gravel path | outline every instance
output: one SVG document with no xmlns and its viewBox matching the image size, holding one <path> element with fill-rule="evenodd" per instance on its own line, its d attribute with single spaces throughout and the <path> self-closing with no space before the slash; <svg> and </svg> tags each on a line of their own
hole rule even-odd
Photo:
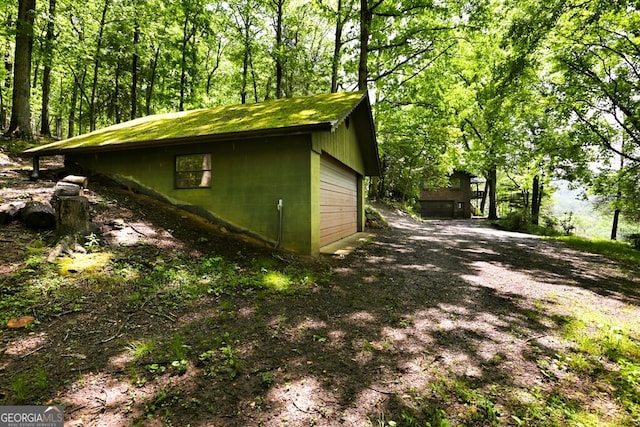
<svg viewBox="0 0 640 427">
<path fill-rule="evenodd" d="M 205 247 L 201 239 L 203 231 L 178 214 L 159 208 L 157 204 L 120 192 L 111 192 L 94 219 L 101 223 L 117 217 L 160 238 L 133 245 L 127 252 L 140 261 L 170 255 L 169 250 L 208 256 L 241 257 L 237 262 L 265 259 L 284 271 L 289 265 L 309 269 L 322 280 L 303 292 L 264 293 L 252 291 L 205 297 L 193 304 L 171 307 L 171 318 L 157 316 L 126 306 L 101 304 L 100 298 L 113 297 L 102 289 L 85 289 L 86 299 L 79 311 L 43 320 L 33 332 L 3 330 L 0 343 L 5 349 L 0 365 L 0 396 L 8 395 L 14 372 L 23 372 L 38 364 L 49 367 L 48 377 L 52 389 L 45 397 L 68 404 L 67 425 L 103 426 L 150 425 L 281 426 L 381 426 L 394 419 L 401 426 L 403 414 L 412 414 L 421 423 L 438 418 L 437 408 L 455 425 L 483 425 L 483 421 L 472 422 L 475 413 L 488 416 L 479 396 L 490 398 L 499 413 L 499 425 L 513 425 L 512 410 L 558 392 L 590 411 L 615 417 L 620 411 L 610 389 L 568 372 L 558 358 L 571 345 L 564 338 L 564 327 L 577 316 L 612 316 L 617 320 L 640 324 L 640 279 L 637 271 L 624 270 L 604 257 L 576 252 L 560 243 L 486 227 L 476 220 L 419 221 L 398 211 L 378 206 L 391 227 L 376 231 L 373 241 L 345 257 L 305 261 L 273 256 L 270 250 L 211 236 Z M 126 367 L 130 344 L 147 340 L 161 342 L 180 335 L 187 345 L 187 374 L 135 382 Z M 207 375 L 198 359 L 202 345 L 216 335 L 227 337 L 242 369 L 238 376 Z M 0 279 L 4 280 L 21 268 L 24 248 L 35 236 L 16 223 L 2 229 Z M 25 181 L 25 173 L 1 169 L 0 196 L 10 202 L 48 189 Z M 477 394 L 466 400 L 450 388 L 463 383 Z M 126 301 L 130 292 L 126 281 L 109 291 Z M 95 345 L 96 331 L 108 338 L 116 329 L 118 338 Z M 87 356 L 76 361 L 69 355 Z"/>
</svg>

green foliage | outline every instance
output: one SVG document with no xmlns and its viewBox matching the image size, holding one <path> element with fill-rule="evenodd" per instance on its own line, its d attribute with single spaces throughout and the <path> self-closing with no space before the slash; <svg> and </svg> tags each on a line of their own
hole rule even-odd
<svg viewBox="0 0 640 427">
<path fill-rule="evenodd" d="M 636 249 L 640 250 L 640 233 L 632 233 L 634 234 L 629 234 L 626 238 L 627 241 Z"/>
<path fill-rule="evenodd" d="M 47 373 L 44 367 L 40 366 L 34 368 L 27 372 L 13 377 L 10 382 L 11 394 L 9 403 L 16 404 L 34 404 L 42 400 L 42 395 L 47 389 L 49 385 Z"/>
<path fill-rule="evenodd" d="M 567 237 L 558 237 L 556 238 L 563 241 L 569 246 L 582 251 L 603 255 L 615 261 L 621 262 L 633 268 L 637 268 L 640 264 L 640 252 L 635 249 L 628 243 L 611 240 L 599 239 L 591 239 L 575 236 L 569 236 Z"/>
<path fill-rule="evenodd" d="M 529 218 L 526 212 L 520 211 L 513 211 L 508 214 L 504 217 L 499 220 L 498 222 L 500 225 L 508 230 L 515 231 L 526 231 L 529 224 Z"/>
<path fill-rule="evenodd" d="M 577 348 L 566 357 L 571 368 L 583 375 L 588 375 L 591 381 L 601 381 L 607 383 L 614 388 L 617 401 L 621 404 L 627 415 L 625 423 L 636 424 L 640 417 L 640 338 L 634 325 L 629 324 L 595 311 L 581 313 L 564 326 L 565 336 L 577 344 Z M 613 368 L 605 362 L 614 363 Z"/>
<path fill-rule="evenodd" d="M 237 377 L 242 371 L 239 355 L 235 349 L 233 349 L 231 345 L 227 343 L 216 350 L 209 350 L 200 354 L 198 358 L 206 376 L 214 377 L 218 375 L 222 375 L 232 379 Z M 263 386 L 270 376 L 266 372 L 265 376 L 261 376 Z"/>
</svg>

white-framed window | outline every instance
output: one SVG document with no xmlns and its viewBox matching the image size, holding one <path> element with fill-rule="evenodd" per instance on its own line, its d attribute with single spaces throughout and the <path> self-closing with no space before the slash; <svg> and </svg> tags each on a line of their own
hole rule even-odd
<svg viewBox="0 0 640 427">
<path fill-rule="evenodd" d="M 211 153 L 200 153 L 202 154 L 175 155 L 174 184 L 176 189 L 211 188 Z"/>
</svg>

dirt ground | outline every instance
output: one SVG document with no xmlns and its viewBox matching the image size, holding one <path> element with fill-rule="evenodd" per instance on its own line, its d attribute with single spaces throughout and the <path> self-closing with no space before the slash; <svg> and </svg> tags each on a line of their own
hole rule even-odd
<svg viewBox="0 0 640 427">
<path fill-rule="evenodd" d="M 262 258 L 280 270 L 292 265 L 323 278 L 303 292 L 266 294 L 252 291 L 208 296 L 177 306 L 157 301 L 135 305 L 123 303 L 112 283 L 108 291 L 83 288 L 75 303 L 52 316 L 44 307 L 28 307 L 25 314 L 35 314 L 39 323 L 31 329 L 0 330 L 0 404 L 15 403 L 11 379 L 35 366 L 45 366 L 48 387 L 38 404 L 64 403 L 66 426 L 189 425 L 196 426 L 325 426 L 410 425 L 408 413 L 419 419 L 434 419 L 433 408 L 441 410 L 454 425 L 484 425 L 468 421 L 471 402 L 447 398 L 441 388 L 457 379 L 492 397 L 500 425 L 515 425 L 509 409 L 532 398 L 531 389 L 546 391 L 559 387 L 583 404 L 601 413 L 618 411 L 609 390 L 595 387 L 583 378 L 567 378 L 553 365 L 555 354 L 568 346 L 561 334 L 562 321 L 582 310 L 597 310 L 640 323 L 640 277 L 602 257 L 580 253 L 537 237 L 492 229 L 472 220 L 423 222 L 383 206 L 377 206 L 391 227 L 373 231 L 374 239 L 348 256 L 311 260 L 273 251 L 215 233 L 188 215 L 129 192 L 102 186 L 89 186 L 93 219 L 104 242 L 112 248 L 128 248 L 124 255 L 152 262 L 159 257 L 223 257 L 243 270 Z M 178 375 L 163 374 L 137 380 L 130 367 L 132 347 L 146 339 L 165 340 L 179 336 L 187 368 Z M 36 239 L 49 237 L 15 223 L 0 227 L 0 291 L 9 293 L 12 275 L 24 268 L 25 248 Z M 28 172 L 7 161 L 0 165 L 0 196 L 5 202 L 49 195 L 56 176 L 31 184 Z M 212 376 L 204 356 L 213 335 L 220 337 L 220 346 L 234 351 Z M 164 366 L 171 361 L 144 360 L 147 366 Z"/>
</svg>

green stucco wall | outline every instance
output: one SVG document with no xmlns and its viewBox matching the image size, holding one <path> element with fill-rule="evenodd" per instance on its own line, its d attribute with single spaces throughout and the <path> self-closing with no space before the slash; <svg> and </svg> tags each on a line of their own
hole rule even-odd
<svg viewBox="0 0 640 427">
<path fill-rule="evenodd" d="M 344 121 L 334 132 L 317 132 L 312 135 L 313 148 L 317 153 L 325 152 L 346 165 L 355 171 L 360 175 L 365 175 L 364 170 L 364 164 L 356 133 L 356 127 L 348 121 Z"/>
<path fill-rule="evenodd" d="M 319 215 L 317 207 L 312 200 L 312 185 L 316 172 L 319 178 L 319 160 L 316 168 L 309 134 L 285 137 L 252 139 L 156 148 L 67 156 L 68 161 L 75 162 L 92 171 L 122 176 L 162 194 L 177 204 L 188 204 L 202 207 L 218 218 L 241 229 L 250 231 L 267 241 L 276 243 L 278 232 L 278 216 L 277 201 L 283 199 L 283 248 L 312 255 L 318 252 Z M 212 153 L 212 174 L 211 189 L 174 189 L 174 157 L 180 154 Z"/>
</svg>

